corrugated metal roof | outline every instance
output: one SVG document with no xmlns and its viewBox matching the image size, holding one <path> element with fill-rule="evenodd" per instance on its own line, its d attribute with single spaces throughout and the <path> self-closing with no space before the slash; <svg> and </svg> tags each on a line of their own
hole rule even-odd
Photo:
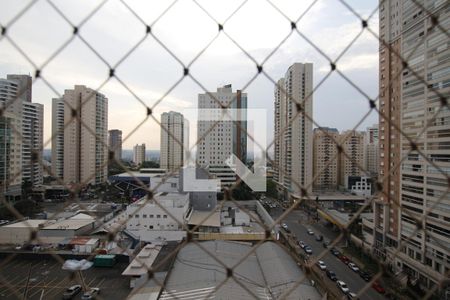
<svg viewBox="0 0 450 300">
<path fill-rule="evenodd" d="M 146 274 L 151 267 L 153 263 L 158 255 L 162 247 L 161 245 L 148 244 L 142 249 L 136 257 L 127 267 L 123 272 L 122 275 L 132 276 L 136 276 Z"/>
<path fill-rule="evenodd" d="M 230 241 L 210 241 L 200 243 L 201 247 L 195 244 L 189 244 L 181 249 L 176 259 L 173 269 L 170 274 L 165 289 L 160 298 L 164 300 L 177 299 L 254 299 L 255 295 L 259 299 L 276 299 L 285 291 L 291 287 L 303 276 L 303 272 L 299 269 L 294 260 L 279 246 L 272 242 L 266 242 L 260 246 L 241 263 L 233 269 L 233 277 L 227 279 L 226 267 L 232 267 L 240 261 L 252 248 L 252 244 Z M 314 287 L 307 280 L 299 285 L 288 297 L 288 299 L 321 299 L 320 295 Z M 218 262 L 215 258 L 222 262 L 225 266 Z M 212 256 L 206 252 L 202 248 L 206 249 Z M 247 290 L 251 291 L 251 295 Z"/>
</svg>

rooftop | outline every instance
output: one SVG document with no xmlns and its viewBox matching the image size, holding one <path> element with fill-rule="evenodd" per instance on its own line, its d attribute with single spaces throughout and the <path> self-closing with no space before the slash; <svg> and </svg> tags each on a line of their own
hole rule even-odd
<svg viewBox="0 0 450 300">
<path fill-rule="evenodd" d="M 128 266 L 123 272 L 122 275 L 131 276 L 136 276 L 146 274 L 151 267 L 159 253 L 162 247 L 161 245 L 147 244 L 139 253 L 136 257 Z"/>
<path fill-rule="evenodd" d="M 38 228 L 39 226 L 40 225 L 45 223 L 49 221 L 48 220 L 42 219 L 28 219 L 30 220 L 26 220 L 10 224 L 2 226 L 2 227 L 15 228 L 26 228 L 24 227 L 31 228 Z"/>
<path fill-rule="evenodd" d="M 94 221 L 95 220 L 85 219 L 68 219 L 60 221 L 57 222 L 44 227 L 43 230 L 76 230 L 93 223 Z"/>
<path fill-rule="evenodd" d="M 226 280 L 227 270 L 201 248 L 205 249 L 228 267 L 232 267 L 240 261 L 252 248 L 252 244 L 230 241 L 215 241 L 201 242 L 202 248 L 195 244 L 189 243 L 180 250 L 172 270 L 169 275 L 165 288 L 160 298 L 166 300 L 189 296 L 193 299 L 203 298 L 214 299 L 255 299 L 253 298 L 277 299 L 286 291 L 295 286 L 297 282 L 304 274 L 291 257 L 279 246 L 272 242 L 266 242 L 261 245 L 233 270 L 233 277 L 246 287 L 244 288 L 234 280 Z M 310 284 L 309 280 L 304 279 L 285 299 L 321 299 L 320 293 Z M 247 290 L 251 291 L 251 295 Z"/>
<path fill-rule="evenodd" d="M 220 215 L 220 211 L 213 211 L 215 212 L 207 211 L 193 211 L 189 220 L 188 224 L 191 225 L 198 225 L 210 227 L 219 227 L 221 226 Z"/>
</svg>

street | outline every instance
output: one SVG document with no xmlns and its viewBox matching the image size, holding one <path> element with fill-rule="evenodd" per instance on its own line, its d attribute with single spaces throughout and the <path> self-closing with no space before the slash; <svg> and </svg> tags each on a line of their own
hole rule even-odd
<svg viewBox="0 0 450 300">
<path fill-rule="evenodd" d="M 320 260 L 324 261 L 328 269 L 334 271 L 338 279 L 344 281 L 350 289 L 350 292 L 356 293 L 365 287 L 368 283 L 361 278 L 358 273 L 357 273 L 352 270 L 339 259 L 328 251 L 327 250 L 330 250 L 323 247 L 323 241 L 316 241 L 315 236 L 318 234 L 323 236 L 325 240 L 332 242 L 339 236 L 339 232 L 334 232 L 321 224 L 311 221 L 305 213 L 299 210 L 295 210 L 288 215 L 281 223 L 286 223 L 291 232 L 295 235 L 297 240 L 301 241 L 310 246 L 313 252 L 313 256 L 321 255 L 325 250 L 326 252 Z M 372 300 L 385 299 L 385 297 L 377 292 L 371 286 L 358 298 Z M 270 213 L 274 219 L 278 218 L 284 211 L 280 208 L 270 209 Z M 342 246 L 345 246 L 345 242 L 341 239 L 334 247 L 341 251 Z M 326 275 L 325 271 L 321 271 L 325 281 L 332 282 Z M 310 236 L 307 232 L 307 227 L 313 230 L 315 234 Z"/>
</svg>

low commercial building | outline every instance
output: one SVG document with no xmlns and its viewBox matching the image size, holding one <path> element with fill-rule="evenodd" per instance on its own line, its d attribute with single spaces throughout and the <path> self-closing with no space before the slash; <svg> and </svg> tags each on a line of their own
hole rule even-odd
<svg viewBox="0 0 450 300">
<path fill-rule="evenodd" d="M 24 244 L 30 241 L 32 231 L 38 231 L 40 227 L 42 227 L 49 220 L 35 219 L 30 219 L 6 225 L 0 227 L 0 244 Z"/>
<path fill-rule="evenodd" d="M 151 268 L 163 245 L 147 244 L 142 249 L 138 254 L 123 272 L 122 275 L 130 277 L 130 288 L 140 287 L 146 283 L 149 279 L 148 275 Z"/>
<path fill-rule="evenodd" d="M 126 225 L 126 230 L 130 232 L 135 236 L 139 237 L 143 241 L 168 240 L 166 241 L 181 240 L 185 235 L 185 231 L 183 227 L 189 210 L 189 193 L 174 193 L 162 192 L 157 194 L 151 199 L 143 198 L 127 207 L 126 212 L 128 219 Z"/>
<path fill-rule="evenodd" d="M 99 239 L 87 237 L 74 237 L 76 238 L 71 239 L 69 243 L 68 244 L 74 253 L 92 253 L 99 245 Z"/>
<path fill-rule="evenodd" d="M 61 241 L 67 238 L 86 235 L 90 233 L 95 227 L 95 220 L 87 219 L 68 219 L 60 221 L 45 226 L 39 230 L 38 234 L 38 238 L 44 243 L 49 244 L 56 244 Z"/>
</svg>

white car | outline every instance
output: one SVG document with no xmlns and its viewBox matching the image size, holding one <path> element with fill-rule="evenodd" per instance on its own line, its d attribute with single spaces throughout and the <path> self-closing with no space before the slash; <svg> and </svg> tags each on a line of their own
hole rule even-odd
<svg viewBox="0 0 450 300">
<path fill-rule="evenodd" d="M 354 272 L 358 272 L 359 271 L 359 267 L 355 264 L 353 263 L 349 263 L 348 265 Z"/>
<path fill-rule="evenodd" d="M 326 270 L 327 268 L 324 262 L 320 260 L 317 262 L 317 266 L 322 270 Z"/>
<path fill-rule="evenodd" d="M 314 235 L 314 232 L 309 228 L 308 227 L 307 232 L 309 235 Z"/>
<path fill-rule="evenodd" d="M 298 243 L 301 248 L 303 249 L 305 247 L 305 243 L 303 241 L 299 241 Z"/>
<path fill-rule="evenodd" d="M 88 300 L 95 299 L 96 297 L 100 292 L 100 288 L 91 288 L 90 290 L 85 292 L 82 296 L 81 299 L 84 300 Z"/>
<path fill-rule="evenodd" d="M 336 282 L 336 283 L 339 289 L 345 294 L 347 294 L 349 292 L 349 288 L 347 287 L 346 283 L 340 280 L 339 280 L 337 281 Z"/>
</svg>

